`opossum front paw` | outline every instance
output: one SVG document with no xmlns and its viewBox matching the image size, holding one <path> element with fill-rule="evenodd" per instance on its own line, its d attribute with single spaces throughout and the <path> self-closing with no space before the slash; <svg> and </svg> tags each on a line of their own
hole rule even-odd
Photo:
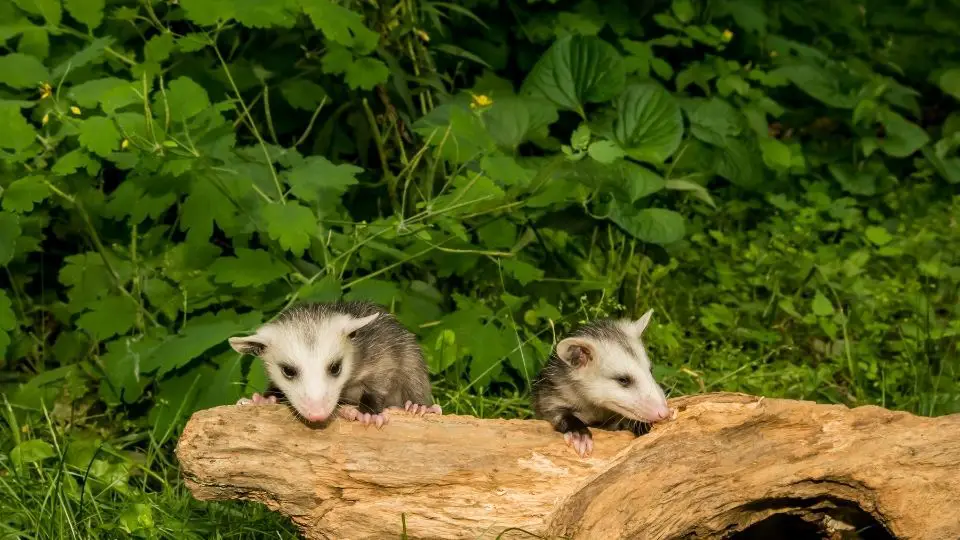
<svg viewBox="0 0 960 540">
<path fill-rule="evenodd" d="M 379 413 L 375 414 L 367 413 L 359 413 L 356 419 L 364 426 L 375 425 L 379 429 L 383 427 L 389 420 L 385 413 Z"/>
<path fill-rule="evenodd" d="M 420 404 L 416 404 L 409 400 L 405 403 L 404 410 L 408 411 L 420 416 L 427 414 L 435 414 L 442 415 L 442 408 L 437 404 L 429 406 Z"/>
<path fill-rule="evenodd" d="M 266 397 L 258 393 L 254 393 L 252 398 L 242 398 L 235 404 L 240 405 L 247 405 L 276 404 L 277 402 L 276 396 L 272 396 Z"/>
<path fill-rule="evenodd" d="M 337 412 L 340 417 L 348 421 L 355 421 L 360 413 L 357 408 L 353 406 L 345 406 L 341 405 L 338 409 Z"/>
<path fill-rule="evenodd" d="M 591 433 L 588 431 L 583 432 L 567 432 L 563 434 L 565 442 L 574 449 L 581 458 L 584 458 L 592 454 L 593 448 L 593 441 Z"/>
</svg>

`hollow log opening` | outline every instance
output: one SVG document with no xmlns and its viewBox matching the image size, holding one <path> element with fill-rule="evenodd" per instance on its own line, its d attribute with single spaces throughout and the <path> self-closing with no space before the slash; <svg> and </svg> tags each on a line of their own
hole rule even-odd
<svg viewBox="0 0 960 540">
<path fill-rule="evenodd" d="M 852 502 L 826 499 L 814 500 L 765 501 L 749 505 L 747 509 L 755 511 L 762 509 L 773 513 L 740 531 L 724 537 L 728 540 L 763 540 L 771 538 L 805 540 L 897 540 L 872 514 Z"/>
</svg>

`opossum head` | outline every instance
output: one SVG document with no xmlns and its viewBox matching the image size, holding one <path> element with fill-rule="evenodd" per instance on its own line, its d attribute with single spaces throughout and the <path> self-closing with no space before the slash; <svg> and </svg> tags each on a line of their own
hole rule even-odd
<svg viewBox="0 0 960 540">
<path fill-rule="evenodd" d="M 338 312 L 321 317 L 306 313 L 300 314 L 294 313 L 262 326 L 254 335 L 246 337 L 233 337 L 228 340 L 235 351 L 262 358 L 271 381 L 281 390 L 287 400 L 302 417 L 311 422 L 322 422 L 331 416 L 336 409 L 344 387 L 357 370 L 356 348 L 353 339 L 358 331 L 377 319 L 378 313 L 360 318 Z"/>
<path fill-rule="evenodd" d="M 585 326 L 573 335 L 561 341 L 557 346 L 557 356 L 569 366 L 570 377 L 578 392 L 591 403 L 619 414 L 629 419 L 646 422 L 656 422 L 670 417 L 670 411 L 663 391 L 652 375 L 651 363 L 641 338 L 653 314 L 652 309 L 637 320 L 602 321 Z"/>
</svg>

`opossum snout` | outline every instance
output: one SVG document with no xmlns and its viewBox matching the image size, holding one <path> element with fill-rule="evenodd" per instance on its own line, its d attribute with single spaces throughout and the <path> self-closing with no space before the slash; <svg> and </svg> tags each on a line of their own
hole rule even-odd
<svg viewBox="0 0 960 540">
<path fill-rule="evenodd" d="M 671 416 L 671 411 L 665 400 L 647 400 L 640 403 L 636 409 L 638 415 L 648 422 L 656 422 L 667 419 Z"/>
<path fill-rule="evenodd" d="M 315 422 L 321 422 L 327 419 L 331 415 L 332 410 L 325 406 L 324 402 L 317 400 L 306 400 L 301 404 L 303 409 L 301 412 L 308 421 Z"/>
</svg>

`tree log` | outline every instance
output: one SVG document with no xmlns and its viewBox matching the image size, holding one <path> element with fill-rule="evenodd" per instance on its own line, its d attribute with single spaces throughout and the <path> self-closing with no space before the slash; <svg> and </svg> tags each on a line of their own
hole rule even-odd
<svg viewBox="0 0 960 540">
<path fill-rule="evenodd" d="M 596 448 L 592 457 L 581 460 L 545 422 L 534 420 L 487 420 L 455 415 L 416 417 L 394 412 L 383 430 L 337 420 L 321 430 L 301 424 L 283 406 L 221 407 L 197 412 L 188 423 L 176 448 L 186 483 L 198 500 L 237 499 L 258 501 L 292 518 L 306 538 L 398 538 L 404 525 L 409 538 L 531 538 L 530 533 L 549 538 L 781 538 L 841 538 L 960 539 L 960 414 L 931 419 L 871 406 L 855 408 L 723 393 L 672 398 L 677 416 L 637 438 L 628 433 L 593 430 Z"/>
</svg>

